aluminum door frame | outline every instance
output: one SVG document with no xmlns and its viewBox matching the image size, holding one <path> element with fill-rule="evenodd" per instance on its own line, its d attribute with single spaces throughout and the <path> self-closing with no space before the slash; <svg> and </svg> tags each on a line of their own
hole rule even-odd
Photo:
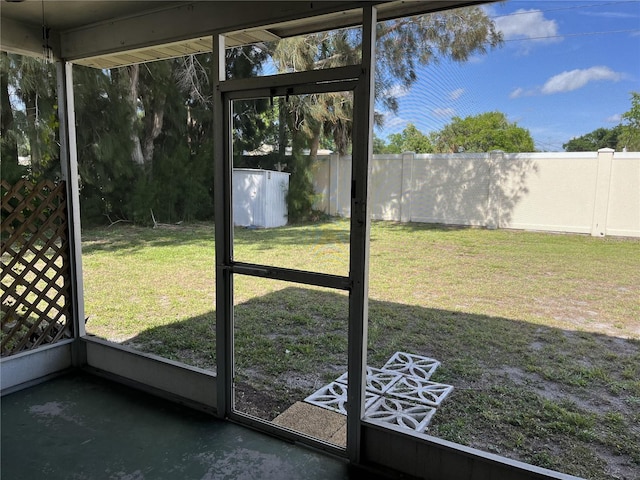
<svg viewBox="0 0 640 480">
<path fill-rule="evenodd" d="M 371 156 L 374 106 L 373 89 L 375 57 L 375 30 L 377 15 L 374 5 L 363 6 L 362 39 L 362 59 L 360 64 L 338 68 L 232 80 L 226 80 L 224 35 L 215 35 L 213 49 L 216 60 L 214 64 L 214 176 L 216 275 L 217 410 L 219 417 L 229 419 L 286 439 L 300 442 L 347 457 L 354 463 L 360 462 L 362 421 L 365 389 L 368 305 L 369 241 L 370 224 L 369 205 L 369 160 Z M 238 262 L 233 261 L 232 173 L 232 129 L 230 104 L 232 100 L 315 93 L 349 91 L 354 91 L 349 277 Z M 233 410 L 233 274 L 264 277 L 349 291 L 348 350 L 348 405 L 346 450 Z"/>
</svg>

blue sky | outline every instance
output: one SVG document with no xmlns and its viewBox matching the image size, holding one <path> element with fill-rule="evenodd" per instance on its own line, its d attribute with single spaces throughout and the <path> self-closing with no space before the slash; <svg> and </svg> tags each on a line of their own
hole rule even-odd
<svg viewBox="0 0 640 480">
<path fill-rule="evenodd" d="M 495 110 L 505 113 L 508 118 L 531 132 L 538 150 L 562 151 L 562 143 L 600 127 L 610 128 L 620 123 L 620 115 L 630 109 L 630 91 L 640 91 L 640 1 L 526 1 L 513 0 L 483 7 L 503 33 L 505 41 L 503 46 L 484 55 L 474 57 L 464 64 L 445 62 L 420 68 L 418 81 L 407 91 L 398 88 L 400 109 L 396 115 L 387 115 L 383 128 L 376 130 L 376 134 L 385 139 L 391 133 L 399 132 L 410 122 L 426 133 L 442 128 L 454 116 L 462 117 Z"/>
</svg>

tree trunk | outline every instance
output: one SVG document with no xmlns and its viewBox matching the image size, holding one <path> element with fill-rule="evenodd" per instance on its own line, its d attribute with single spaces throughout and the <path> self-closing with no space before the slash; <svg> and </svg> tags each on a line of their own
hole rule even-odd
<svg viewBox="0 0 640 480">
<path fill-rule="evenodd" d="M 310 141 L 310 153 L 309 155 L 311 160 L 315 161 L 317 158 L 320 143 L 321 129 L 321 125 L 322 124 L 318 123 L 313 126 L 312 135 L 313 135 Z"/>
<path fill-rule="evenodd" d="M 0 71 L 0 124 L 1 148 L 0 159 L 4 162 L 3 170 L 8 169 L 7 165 L 11 162 L 12 166 L 18 166 L 18 152 L 16 136 L 7 135 L 13 125 L 14 120 L 13 111 L 10 104 L 10 99 L 8 90 L 8 54 L 5 52 L 0 52 L 2 59 L 2 63 L 6 65 L 7 69 L 3 68 Z"/>
<path fill-rule="evenodd" d="M 126 67 L 129 77 L 129 101 L 133 109 L 133 111 L 130 122 L 130 133 L 133 144 L 133 148 L 131 154 L 132 161 L 136 164 L 142 166 L 146 163 L 142 151 L 140 139 L 136 131 L 135 124 L 137 116 L 138 106 L 138 96 L 139 74 L 139 65 L 137 64 Z"/>
<path fill-rule="evenodd" d="M 162 131 L 166 100 L 166 93 L 162 92 L 157 92 L 153 100 L 153 104 L 152 112 L 146 112 L 145 119 L 145 135 L 143 147 L 143 155 L 145 164 L 150 165 L 153 159 L 154 147 L 154 143 L 156 139 Z"/>
<path fill-rule="evenodd" d="M 280 159 L 279 158 L 280 163 L 284 163 L 285 159 L 287 142 L 287 137 L 286 133 L 287 127 L 287 115 L 285 99 L 282 97 L 278 97 L 278 128 L 279 126 L 278 135 L 278 148 Z"/>
<path fill-rule="evenodd" d="M 40 120 L 39 116 L 38 95 L 37 93 L 24 94 L 23 92 L 22 99 L 25 105 L 27 126 L 27 133 L 30 149 L 30 161 L 32 174 L 36 177 L 41 173 L 42 167 L 42 161 L 41 148 L 37 125 Z"/>
</svg>

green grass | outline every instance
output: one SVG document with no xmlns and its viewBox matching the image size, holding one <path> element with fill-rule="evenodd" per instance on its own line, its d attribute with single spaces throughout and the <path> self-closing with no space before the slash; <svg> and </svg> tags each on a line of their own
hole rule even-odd
<svg viewBox="0 0 640 480">
<path fill-rule="evenodd" d="M 499 454 L 592 479 L 633 476 L 640 466 L 640 240 L 375 222 L 371 231 L 369 331 L 368 364 L 379 367 L 397 350 L 435 357 L 443 363 L 432 379 L 456 387 L 434 417 L 428 433 Z M 200 367 L 215 369 L 215 278 L 213 225 L 197 224 L 175 229 L 148 229 L 128 226 L 86 231 L 83 236 L 85 299 L 89 333 Z M 256 278 L 235 277 L 236 380 L 244 389 L 237 403 L 251 413 L 270 418 L 345 371 L 348 298 L 345 293 Z M 236 229 L 235 259 L 336 274 L 348 273 L 348 221 L 338 220 L 269 230 Z"/>
</svg>

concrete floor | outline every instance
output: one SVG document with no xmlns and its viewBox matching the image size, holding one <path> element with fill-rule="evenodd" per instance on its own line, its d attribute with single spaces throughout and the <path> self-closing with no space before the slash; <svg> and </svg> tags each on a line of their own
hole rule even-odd
<svg viewBox="0 0 640 480">
<path fill-rule="evenodd" d="M 102 479 L 134 480 L 165 479 L 177 480 L 202 479 L 329 479 L 374 478 L 369 471 L 365 473 L 348 467 L 343 460 L 279 440 L 148 395 L 88 374 L 76 373 L 59 377 L 42 384 L 3 397 L 1 401 L 1 479 L 6 480 L 68 479 L 75 480 Z"/>
</svg>

